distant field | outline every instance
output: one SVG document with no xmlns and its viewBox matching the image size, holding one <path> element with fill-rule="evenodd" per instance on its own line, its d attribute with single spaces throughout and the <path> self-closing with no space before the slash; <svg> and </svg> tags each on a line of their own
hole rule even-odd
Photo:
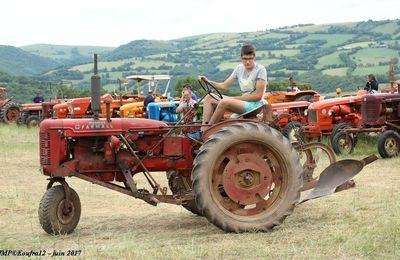
<svg viewBox="0 0 400 260">
<path fill-rule="evenodd" d="M 29 129 L 12 126 L 0 126 L 0 225 L 2 229 L 0 236 L 0 249 L 35 250 L 58 251 L 81 250 L 80 258 L 85 259 L 329 259 L 400 259 L 400 194 L 398 190 L 400 179 L 398 168 L 400 157 L 386 160 L 381 159 L 368 166 L 355 178 L 356 184 L 355 188 L 297 206 L 293 213 L 278 227 L 269 232 L 253 232 L 242 234 L 225 233 L 208 222 L 205 218 L 196 216 L 179 206 L 164 204 L 154 207 L 134 198 L 73 178 L 66 179 L 71 187 L 76 190 L 81 199 L 82 213 L 80 222 L 73 234 L 62 236 L 51 236 L 44 232 L 40 226 L 37 214 L 39 202 L 44 193 L 48 182 L 39 170 L 38 139 L 38 130 L 34 128 Z M 165 173 L 155 173 L 156 178 L 164 187 Z M 357 153 L 356 158 L 360 159 L 365 155 Z"/>
<path fill-rule="evenodd" d="M 397 22 L 395 21 L 391 21 L 391 22 L 381 25 L 377 26 L 371 30 L 374 32 L 379 32 L 388 34 L 392 34 L 395 33 L 398 28 Z"/>
<path fill-rule="evenodd" d="M 323 34 L 311 34 L 297 41 L 297 43 L 306 43 L 306 41 L 311 40 L 325 40 L 328 42 L 322 46 L 327 47 L 339 45 L 354 37 L 354 35 L 348 34 L 337 34 L 333 35 Z"/>
<path fill-rule="evenodd" d="M 358 23 L 352 22 L 347 22 L 343 23 L 337 23 L 331 24 L 315 25 L 305 26 L 294 28 L 290 28 L 288 29 L 297 32 L 307 32 L 311 33 L 321 31 L 326 31 L 332 26 L 340 26 L 353 27 Z"/>
<path fill-rule="evenodd" d="M 383 65 L 383 66 L 365 67 L 358 67 L 353 71 L 353 75 L 365 76 L 365 77 L 369 74 L 382 75 L 387 74 L 389 70 L 389 66 L 387 65 Z M 379 79 L 378 80 L 379 82 Z"/>
<path fill-rule="evenodd" d="M 327 75 L 334 76 L 345 76 L 348 68 L 334 68 L 336 69 L 331 69 L 323 70 L 322 73 Z"/>
<path fill-rule="evenodd" d="M 389 62 L 391 58 L 399 57 L 398 52 L 398 51 L 390 49 L 384 48 L 366 48 L 358 51 L 350 57 L 354 57 L 356 62 L 359 64 L 373 64 L 378 65 L 379 62 Z"/>
<path fill-rule="evenodd" d="M 336 52 L 329 54 L 325 56 L 318 58 L 318 62 L 316 66 L 314 66 L 318 69 L 320 69 L 327 65 L 342 64 L 344 64 L 343 63 L 339 57 L 339 54 L 342 52 Z"/>
</svg>

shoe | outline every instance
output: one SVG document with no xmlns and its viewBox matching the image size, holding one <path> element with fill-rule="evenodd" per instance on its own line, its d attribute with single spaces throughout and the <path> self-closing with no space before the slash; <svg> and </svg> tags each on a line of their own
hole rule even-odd
<svg viewBox="0 0 400 260">
<path fill-rule="evenodd" d="M 187 137 L 195 141 L 203 143 L 202 136 L 203 131 L 202 133 L 202 131 L 198 131 L 196 132 L 192 132 L 187 134 Z"/>
</svg>

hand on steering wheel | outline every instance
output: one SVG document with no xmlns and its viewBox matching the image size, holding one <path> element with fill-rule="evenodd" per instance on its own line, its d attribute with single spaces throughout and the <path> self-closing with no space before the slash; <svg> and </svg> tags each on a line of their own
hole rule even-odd
<svg viewBox="0 0 400 260">
<path fill-rule="evenodd" d="M 216 97 L 212 95 L 212 93 L 216 93 L 218 98 L 223 99 L 223 97 L 219 90 L 204 76 L 198 76 L 199 82 L 202 88 L 206 91 L 206 96 L 207 94 L 209 95 L 216 100 L 219 101 Z"/>
</svg>

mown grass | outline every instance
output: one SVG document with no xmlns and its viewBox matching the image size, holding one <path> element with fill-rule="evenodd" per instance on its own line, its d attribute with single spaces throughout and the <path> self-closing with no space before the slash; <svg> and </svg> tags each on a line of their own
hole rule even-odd
<svg viewBox="0 0 400 260">
<path fill-rule="evenodd" d="M 38 129 L 19 128 L 15 126 L 0 126 L 0 249 L 45 250 L 49 251 L 75 249 L 82 250 L 81 257 L 87 259 L 275 259 L 399 259 L 400 255 L 400 194 L 398 190 L 400 183 L 400 174 L 398 169 L 400 157 L 386 160 L 381 159 L 368 166 L 355 178 L 357 183 L 356 188 L 300 205 L 284 223 L 270 232 L 261 233 L 232 234 L 223 232 L 211 224 L 204 218 L 196 216 L 178 206 L 164 204 L 154 207 L 143 202 L 74 178 L 67 178 L 68 183 L 79 193 L 82 206 L 82 214 L 80 222 L 74 233 L 64 236 L 50 236 L 42 230 L 38 221 L 37 212 L 39 202 L 47 184 L 46 177 L 40 174 L 38 156 Z M 344 156 L 341 158 L 354 157 L 358 159 L 372 152 L 376 152 L 371 140 L 359 140 L 359 147 L 353 156 Z M 166 185 L 163 172 L 155 175 L 162 185 Z"/>
</svg>

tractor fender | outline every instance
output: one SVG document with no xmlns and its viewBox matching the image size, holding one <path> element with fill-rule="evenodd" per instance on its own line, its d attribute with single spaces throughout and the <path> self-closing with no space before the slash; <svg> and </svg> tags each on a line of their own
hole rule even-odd
<svg viewBox="0 0 400 260">
<path fill-rule="evenodd" d="M 251 122 L 260 123 L 259 121 L 250 119 L 229 119 L 231 120 L 223 121 L 213 125 L 203 132 L 202 138 L 204 142 L 212 135 L 220 130 L 225 127 L 236 123 L 240 123 Z"/>
</svg>

